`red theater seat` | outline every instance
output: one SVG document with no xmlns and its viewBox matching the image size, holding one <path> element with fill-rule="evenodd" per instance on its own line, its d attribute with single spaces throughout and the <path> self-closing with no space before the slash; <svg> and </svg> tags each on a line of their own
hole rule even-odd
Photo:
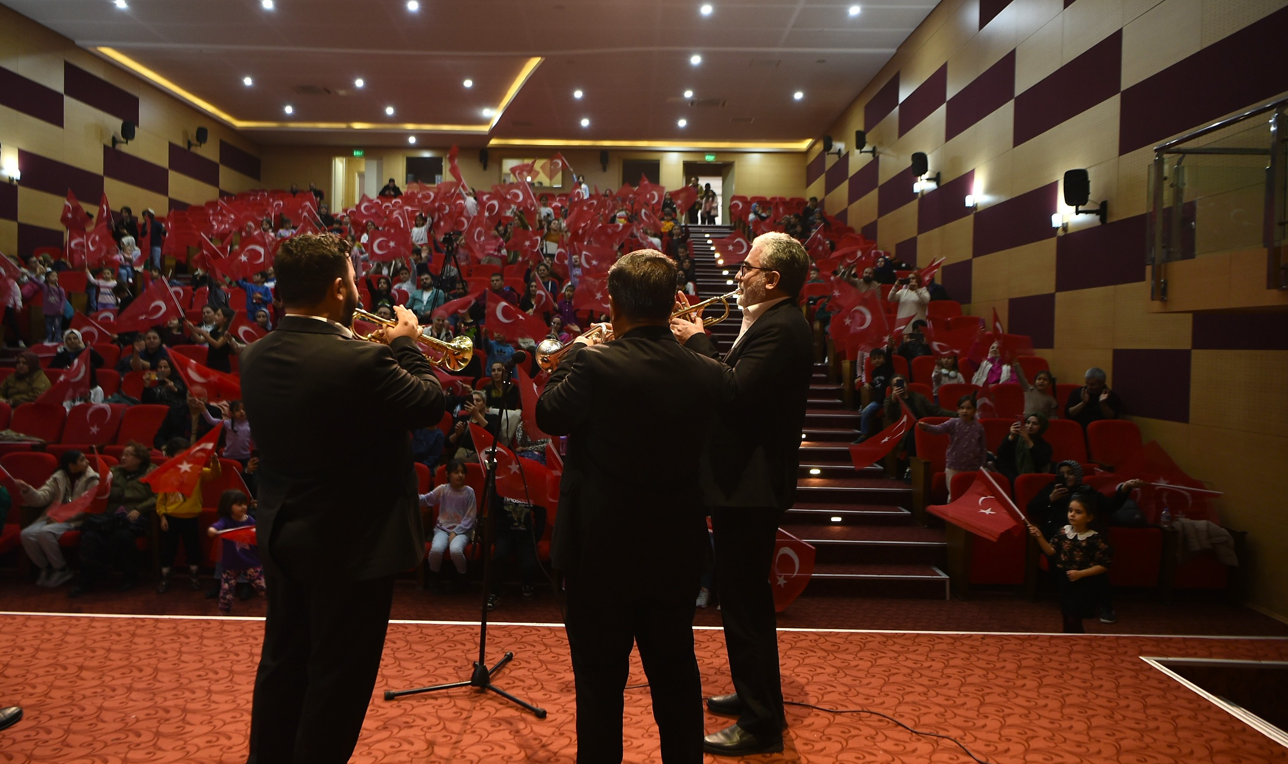
<svg viewBox="0 0 1288 764">
<path fill-rule="evenodd" d="M 1017 420 L 1014 419 L 988 417 L 979 419 L 985 431 L 987 450 L 995 454 L 1009 434 L 1011 425 Z"/>
<path fill-rule="evenodd" d="M 910 372 L 911 370 L 912 380 L 921 383 L 928 385 L 933 385 L 933 372 L 939 358 L 932 356 L 920 356 L 912 359 Z"/>
<path fill-rule="evenodd" d="M 119 405 L 82 403 L 74 406 L 68 414 L 61 443 L 47 446 L 46 451 L 57 456 L 68 450 L 80 450 L 88 454 L 95 447 L 102 447 L 113 443 L 119 429 L 124 411 L 127 407 Z"/>
<path fill-rule="evenodd" d="M 190 345 L 178 345 L 170 347 L 170 352 L 177 353 L 195 361 L 203 366 L 207 364 L 209 347 L 202 345 Z"/>
<path fill-rule="evenodd" d="M 1049 371 L 1049 365 L 1047 359 L 1037 356 L 1017 356 L 1016 360 L 1020 365 L 1026 379 L 1031 383 L 1040 371 Z"/>
<path fill-rule="evenodd" d="M 998 585 L 1019 586 L 1025 581 L 1025 561 L 1028 535 L 1026 529 L 1017 522 L 1017 526 L 1010 531 L 1004 533 L 995 541 L 967 533 L 968 542 L 965 546 L 969 575 L 969 585 Z M 954 476 L 952 483 L 952 495 L 960 496 L 969 490 L 978 477 L 978 472 L 963 472 Z M 989 473 L 1002 491 L 1009 494 L 1010 484 L 1005 476 L 997 473 Z"/>
<path fill-rule="evenodd" d="M 99 370 L 100 375 L 103 371 L 114 369 L 120 357 L 121 350 L 119 346 L 107 343 L 97 343 L 90 346 L 103 358 L 104 363 L 102 369 Z"/>
<path fill-rule="evenodd" d="M 1112 471 L 1117 467 L 1126 464 L 1142 455 L 1143 445 L 1139 429 L 1135 423 L 1127 420 L 1116 419 L 1092 421 L 1087 427 L 1087 437 L 1091 460 L 1108 468 Z"/>
<path fill-rule="evenodd" d="M 43 440 L 47 443 L 56 443 L 60 441 L 67 413 L 63 406 L 55 404 L 27 403 L 19 406 L 14 410 L 10 424 L 11 430 Z"/>
<path fill-rule="evenodd" d="M 947 487 L 945 481 L 945 460 L 950 438 L 946 434 L 938 435 L 915 428 L 915 436 L 916 455 L 910 459 L 913 483 L 913 507 L 914 517 L 920 522 L 924 522 L 926 505 L 946 503 Z M 947 417 L 927 417 L 919 420 L 928 424 L 937 424 L 947 421 Z"/>
<path fill-rule="evenodd" d="M 961 306 L 959 302 L 951 300 L 933 300 L 927 306 L 927 315 L 935 317 L 948 318 L 959 316 L 961 315 Z"/>
<path fill-rule="evenodd" d="M 961 396 L 971 394 L 978 392 L 979 388 L 975 385 L 968 383 L 947 383 L 940 386 L 938 394 L 941 407 L 950 410 L 955 410 Z"/>
<path fill-rule="evenodd" d="M 1047 431 L 1043 437 L 1053 448 L 1052 464 L 1067 460 L 1073 460 L 1082 464 L 1088 462 L 1084 434 L 1080 425 L 1075 421 L 1064 419 L 1054 419 L 1049 421 Z"/>
<path fill-rule="evenodd" d="M 108 398 L 117 393 L 120 388 L 121 377 L 119 373 L 112 369 L 106 368 L 96 370 L 95 376 L 99 386 L 102 390 L 104 398 Z"/>
<path fill-rule="evenodd" d="M 998 417 L 1014 420 L 1027 414 L 1025 410 L 1025 394 L 1019 383 L 1008 383 L 996 385 L 991 388 Z"/>
<path fill-rule="evenodd" d="M 0 401 L 0 429 L 8 429 L 12 416 L 12 410 L 9 403 Z"/>
<path fill-rule="evenodd" d="M 116 445 L 125 446 L 131 441 L 136 441 L 150 448 L 159 429 L 169 411 L 168 406 L 144 404 L 128 407 L 121 420 L 116 439 Z"/>
</svg>

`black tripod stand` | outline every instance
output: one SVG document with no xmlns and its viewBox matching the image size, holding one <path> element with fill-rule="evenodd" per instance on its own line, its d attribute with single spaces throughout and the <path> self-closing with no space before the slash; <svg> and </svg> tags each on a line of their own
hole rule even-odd
<svg viewBox="0 0 1288 764">
<path fill-rule="evenodd" d="M 492 511 L 492 498 L 496 493 L 497 449 L 499 442 L 502 417 L 498 417 L 493 438 L 493 446 L 486 452 L 484 496 L 481 504 L 484 513 L 483 524 L 483 586 L 478 659 L 474 662 L 470 680 L 398 691 L 386 691 L 383 698 L 387 701 L 406 696 L 465 687 L 475 687 L 481 692 L 492 692 L 531 712 L 539 719 L 546 719 L 547 711 L 506 692 L 492 684 L 492 676 L 514 658 L 514 652 L 507 651 L 500 660 L 489 669 L 486 664 L 486 653 L 488 618 L 487 602 L 490 591 L 492 560 L 492 548 L 495 532 L 495 517 Z"/>
</svg>

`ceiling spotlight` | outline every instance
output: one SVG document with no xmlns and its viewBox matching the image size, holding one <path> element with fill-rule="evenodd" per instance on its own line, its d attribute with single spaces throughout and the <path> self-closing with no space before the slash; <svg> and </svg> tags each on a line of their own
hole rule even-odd
<svg viewBox="0 0 1288 764">
<path fill-rule="evenodd" d="M 128 7 L 126 0 L 115 0 L 114 4 L 116 8 L 121 9 L 127 9 Z"/>
<path fill-rule="evenodd" d="M 582 99 L 584 94 L 582 90 L 578 89 L 573 92 L 573 97 L 576 99 Z"/>
<path fill-rule="evenodd" d="M 261 5 L 263 9 L 268 10 L 274 10 L 274 0 L 261 0 Z"/>
<path fill-rule="evenodd" d="M 245 86 L 249 87 L 253 85 L 253 80 L 250 76 L 245 76 L 242 81 Z"/>
<path fill-rule="evenodd" d="M 679 119 L 677 123 L 680 128 L 683 128 L 687 126 L 687 120 L 682 118 L 680 119 Z"/>
<path fill-rule="evenodd" d="M 857 5 L 849 6 L 848 13 L 850 17 L 856 16 L 860 14 L 861 10 L 860 6 Z"/>
<path fill-rule="evenodd" d="M 474 83 L 471 79 L 466 79 L 463 83 L 463 87 L 467 88 L 472 88 Z"/>
<path fill-rule="evenodd" d="M 284 112 L 289 115 L 294 113 L 293 112 L 293 106 L 292 106 L 288 104 L 284 108 Z"/>
<path fill-rule="evenodd" d="M 793 95 L 794 100 L 802 100 L 805 94 L 801 91 L 796 91 Z"/>
<path fill-rule="evenodd" d="M 386 106 L 385 112 L 387 116 L 393 116 L 395 112 L 394 106 Z"/>
<path fill-rule="evenodd" d="M 409 136 L 408 139 L 408 143 L 410 144 L 414 144 L 418 141 L 417 140 L 416 136 Z"/>
<path fill-rule="evenodd" d="M 690 58 L 690 63 L 695 66 L 700 64 L 702 61 L 702 57 L 698 54 L 693 54 Z"/>
<path fill-rule="evenodd" d="M 419 2 L 416 0 L 408 0 L 406 6 L 409 11 L 414 12 L 418 11 L 420 6 Z"/>
<path fill-rule="evenodd" d="M 705 4 L 700 7 L 700 11 L 701 15 L 706 16 L 711 15 L 713 11 L 713 7 L 709 4 Z"/>
<path fill-rule="evenodd" d="M 359 78 L 354 81 L 355 87 L 360 89 L 365 86 L 365 82 L 363 78 Z"/>
<path fill-rule="evenodd" d="M 494 112 L 491 108 L 485 108 L 481 111 L 484 117 L 489 117 L 493 116 Z"/>
<path fill-rule="evenodd" d="M 684 93 L 684 98 L 689 99 L 693 98 L 694 92 L 695 91 L 690 90 L 686 90 Z"/>
<path fill-rule="evenodd" d="M 591 121 L 587 118 L 582 118 L 580 121 L 580 125 L 584 128 L 589 126 Z"/>
</svg>

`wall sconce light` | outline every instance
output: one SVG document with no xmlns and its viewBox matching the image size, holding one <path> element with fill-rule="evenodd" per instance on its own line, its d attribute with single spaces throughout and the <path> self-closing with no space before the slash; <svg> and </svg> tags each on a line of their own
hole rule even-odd
<svg viewBox="0 0 1288 764">
<path fill-rule="evenodd" d="M 977 206 L 977 197 L 973 194 L 967 194 L 964 198 L 965 207 L 974 210 Z"/>
<path fill-rule="evenodd" d="M 935 190 L 939 187 L 941 175 L 938 171 L 931 178 L 929 175 L 928 158 L 926 154 L 922 152 L 912 153 L 910 171 L 914 177 L 913 192 L 919 195 L 924 192 Z"/>
<path fill-rule="evenodd" d="M 1085 169 L 1068 170 L 1064 175 L 1064 201 L 1066 205 L 1074 208 L 1073 215 L 1092 214 L 1097 215 L 1102 225 L 1107 223 L 1107 201 L 1100 201 L 1095 208 L 1082 209 L 1082 206 L 1089 203 L 1090 189 L 1089 172 Z"/>
<path fill-rule="evenodd" d="M 1053 228 L 1059 229 L 1064 233 L 1068 233 L 1068 223 L 1066 217 L 1060 212 L 1052 213 L 1051 222 Z"/>
<path fill-rule="evenodd" d="M 17 157 L 15 156 L 4 160 L 0 167 L 0 173 L 7 177 L 10 183 L 17 183 L 21 177 L 21 173 L 18 166 Z"/>
</svg>

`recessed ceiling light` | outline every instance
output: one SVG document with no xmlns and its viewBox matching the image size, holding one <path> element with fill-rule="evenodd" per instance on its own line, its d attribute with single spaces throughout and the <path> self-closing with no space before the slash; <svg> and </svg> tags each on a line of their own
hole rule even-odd
<svg viewBox="0 0 1288 764">
<path fill-rule="evenodd" d="M 292 112 L 294 111 L 292 106 L 288 104 L 284 108 L 284 112 L 289 115 L 294 113 Z"/>
<path fill-rule="evenodd" d="M 126 0 L 115 0 L 115 7 L 119 9 L 127 9 L 128 7 Z"/>
<path fill-rule="evenodd" d="M 578 89 L 573 92 L 573 97 L 576 99 L 582 99 L 584 94 L 582 90 Z"/>
<path fill-rule="evenodd" d="M 805 94 L 801 91 L 796 91 L 793 95 L 794 100 L 802 100 Z"/>
<path fill-rule="evenodd" d="M 408 139 L 408 143 L 410 144 L 414 144 L 418 141 L 417 140 L 416 136 L 409 136 Z"/>
<path fill-rule="evenodd" d="M 354 82 L 355 87 L 362 89 L 365 85 L 365 81 L 361 78 L 357 78 Z"/>
<path fill-rule="evenodd" d="M 463 83 L 463 87 L 468 88 L 472 88 L 474 83 L 471 79 L 466 79 Z"/>
<path fill-rule="evenodd" d="M 253 79 L 248 76 L 243 78 L 243 84 L 248 87 L 253 86 Z"/>
<path fill-rule="evenodd" d="M 491 108 L 485 108 L 481 111 L 484 117 L 489 117 L 493 116 L 494 112 Z"/>
<path fill-rule="evenodd" d="M 690 63 L 693 65 L 699 65 L 702 61 L 702 57 L 698 54 L 693 54 L 690 58 Z"/>
<path fill-rule="evenodd" d="M 274 10 L 274 0 L 261 0 L 261 6 L 266 10 Z"/>
<path fill-rule="evenodd" d="M 700 13 L 705 16 L 711 15 L 713 11 L 713 6 L 709 4 L 705 4 L 700 7 Z"/>
<path fill-rule="evenodd" d="M 393 116 L 395 112 L 394 106 L 386 106 L 385 112 L 387 116 Z"/>
<path fill-rule="evenodd" d="M 590 124 L 590 120 L 587 118 L 582 118 L 580 122 L 581 126 L 584 127 L 588 127 Z"/>
<path fill-rule="evenodd" d="M 687 90 L 683 92 L 686 99 L 690 99 L 693 98 L 694 93 L 695 92 L 691 90 Z"/>
<path fill-rule="evenodd" d="M 687 120 L 683 118 L 680 118 L 677 123 L 680 128 L 683 128 L 687 126 Z"/>
<path fill-rule="evenodd" d="M 859 15 L 861 11 L 861 7 L 857 5 L 849 6 L 848 12 L 849 16 L 853 17 Z"/>
<path fill-rule="evenodd" d="M 420 5 L 417 0 L 408 0 L 406 7 L 410 11 L 415 12 L 419 10 Z"/>
</svg>

